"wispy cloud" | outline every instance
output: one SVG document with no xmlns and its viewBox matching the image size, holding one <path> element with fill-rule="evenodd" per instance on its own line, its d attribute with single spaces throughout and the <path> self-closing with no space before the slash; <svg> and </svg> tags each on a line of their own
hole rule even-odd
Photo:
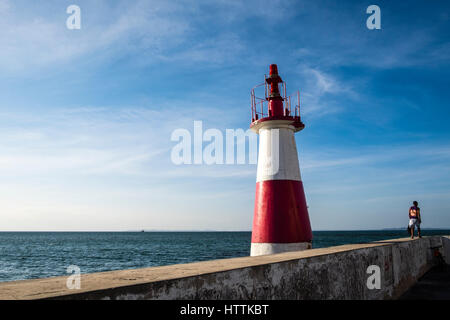
<svg viewBox="0 0 450 320">
<path fill-rule="evenodd" d="M 0 22 L 0 70 L 16 75 L 33 72 L 36 68 L 41 72 L 50 67 L 54 68 L 65 64 L 84 63 L 94 60 L 105 62 L 124 58 L 133 55 L 133 63 L 141 66 L 166 61 L 216 63 L 230 62 L 249 54 L 247 46 L 233 26 L 236 21 L 240 23 L 251 16 L 260 19 L 270 18 L 267 23 L 276 23 L 292 14 L 289 9 L 293 4 L 289 1 L 267 1 L 263 5 L 257 1 L 246 2 L 236 1 L 204 1 L 193 3 L 189 1 L 176 2 L 159 0 L 118 1 L 113 3 L 103 0 L 94 3 L 80 0 L 82 19 L 81 30 L 72 31 L 66 29 L 65 20 L 68 16 L 65 12 L 65 7 L 60 2 L 54 1 L 45 4 L 45 6 L 32 5 L 20 8 L 13 2 L 2 0 L 0 7 L 2 18 Z M 205 22 L 220 23 L 216 28 L 209 30 L 204 29 Z M 51 14 L 59 10 L 60 14 Z"/>
<path fill-rule="evenodd" d="M 166 102 L 163 107 L 151 109 L 140 106 L 115 108 L 111 107 L 92 107 L 66 108 L 49 110 L 44 114 L 37 116 L 35 112 L 1 112 L 0 143 L 2 147 L 0 154 L 0 172 L 6 176 L 19 176 L 52 174 L 77 175 L 99 174 L 157 176 L 169 175 L 176 170 L 179 176 L 192 175 L 195 170 L 199 176 L 237 176 L 248 173 L 240 169 L 234 171 L 222 166 L 203 166 L 195 169 L 188 166 L 177 168 L 171 161 L 170 152 L 175 143 L 170 140 L 173 130 L 180 128 L 193 132 L 194 121 L 203 121 L 203 132 L 209 128 L 219 128 L 224 130 L 224 125 L 231 124 L 232 117 L 227 119 L 226 110 L 220 111 L 185 102 Z M 185 109 L 180 110 L 179 105 L 183 105 Z"/>
<path fill-rule="evenodd" d="M 16 9 L 13 3 L 7 2 L 2 2 L 3 15 L 0 21 L 0 67 L 3 71 L 18 72 L 34 67 L 43 67 L 53 64 L 68 63 L 87 54 L 100 53 L 103 58 L 113 53 L 117 55 L 131 54 L 144 50 L 149 54 L 155 54 L 179 43 L 190 29 L 189 23 L 185 16 L 178 14 L 183 11 L 181 6 L 169 2 L 155 0 L 150 2 L 146 1 L 138 1 L 125 4 L 120 2 L 113 5 L 107 1 L 101 1 L 96 4 L 92 4 L 85 2 L 79 4 L 82 9 L 82 30 L 70 31 L 65 28 L 65 8 L 61 3 L 55 2 L 42 7 L 31 5 L 26 8 Z M 60 7 L 61 15 L 52 16 L 45 12 L 49 5 L 55 10 Z"/>
<path fill-rule="evenodd" d="M 428 166 L 437 164 L 435 162 L 444 163 L 450 158 L 450 145 L 444 144 L 442 145 L 413 144 L 393 147 L 384 145 L 376 146 L 372 146 L 368 145 L 357 149 L 347 148 L 343 147 L 339 149 L 330 149 L 326 152 L 311 149 L 305 157 L 302 167 L 309 170 L 338 167 L 341 166 L 354 166 L 359 164 L 370 165 L 376 165 L 389 164 L 396 168 L 401 167 L 401 162 L 404 166 L 413 164 L 416 165 L 424 162 Z M 413 169 L 417 171 L 418 167 Z M 423 167 L 422 163 L 419 167 Z"/>
<path fill-rule="evenodd" d="M 333 102 L 333 98 L 344 97 L 347 99 L 356 99 L 358 96 L 349 83 L 343 80 L 339 80 L 335 76 L 317 68 L 312 67 L 303 63 L 297 69 L 300 76 L 305 79 L 304 86 L 301 91 L 303 108 L 302 114 L 311 117 L 316 118 L 342 111 L 342 107 Z"/>
</svg>

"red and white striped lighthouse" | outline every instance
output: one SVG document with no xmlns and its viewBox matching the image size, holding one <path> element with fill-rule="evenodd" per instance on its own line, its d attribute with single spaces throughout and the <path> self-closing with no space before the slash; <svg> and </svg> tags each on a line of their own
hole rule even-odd
<svg viewBox="0 0 450 320">
<path fill-rule="evenodd" d="M 269 77 L 265 77 L 265 82 L 252 89 L 252 122 L 250 128 L 260 135 L 257 173 L 256 190 L 251 249 L 251 256 L 263 255 L 291 251 L 311 249 L 312 234 L 304 191 L 300 173 L 297 151 L 294 134 L 304 128 L 300 115 L 300 95 L 297 91 L 297 105 L 291 107 L 291 97 L 286 97 L 286 85 L 278 74 L 277 65 L 271 64 Z M 255 96 L 255 89 L 264 85 L 265 91 L 264 99 Z"/>
</svg>

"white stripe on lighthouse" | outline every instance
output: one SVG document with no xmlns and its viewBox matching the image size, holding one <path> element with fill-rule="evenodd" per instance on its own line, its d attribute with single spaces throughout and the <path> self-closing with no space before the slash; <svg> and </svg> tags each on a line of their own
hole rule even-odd
<svg viewBox="0 0 450 320">
<path fill-rule="evenodd" d="M 250 256 L 255 256 L 275 254 L 279 253 L 295 251 L 300 251 L 307 250 L 312 248 L 312 244 L 309 242 L 301 242 L 299 243 L 251 243 L 251 247 Z"/>
<path fill-rule="evenodd" d="M 294 135 L 294 128 L 291 126 L 277 124 L 275 128 L 269 121 L 263 124 L 259 129 L 260 140 L 259 147 L 257 174 L 257 182 L 268 180 L 288 180 L 301 181 L 297 150 Z"/>
</svg>

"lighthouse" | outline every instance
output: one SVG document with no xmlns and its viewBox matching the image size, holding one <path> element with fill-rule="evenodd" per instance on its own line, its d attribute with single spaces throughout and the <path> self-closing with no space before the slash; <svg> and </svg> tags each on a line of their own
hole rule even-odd
<svg viewBox="0 0 450 320">
<path fill-rule="evenodd" d="M 269 77 L 265 76 L 264 83 L 256 86 L 252 89 L 251 96 L 252 121 L 250 128 L 259 135 L 259 144 L 255 200 L 251 247 L 251 256 L 265 255 L 291 251 L 298 251 L 312 248 L 312 234 L 303 185 L 301 178 L 297 151 L 294 134 L 305 127 L 301 120 L 300 113 L 300 93 L 297 91 L 297 97 L 286 97 L 286 85 L 278 73 L 277 65 L 273 63 L 270 67 Z M 256 90 L 262 91 L 264 86 L 264 97 L 257 97 Z"/>
</svg>

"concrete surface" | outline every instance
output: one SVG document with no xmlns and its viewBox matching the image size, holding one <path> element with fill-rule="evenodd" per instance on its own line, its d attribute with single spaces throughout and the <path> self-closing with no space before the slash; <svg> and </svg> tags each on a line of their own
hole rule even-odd
<svg viewBox="0 0 450 320">
<path fill-rule="evenodd" d="M 450 236 L 445 236 L 443 237 L 442 238 L 442 242 L 443 246 L 442 250 L 445 261 L 449 266 L 450 264 Z"/>
<path fill-rule="evenodd" d="M 398 298 L 432 267 L 434 262 L 431 247 L 441 246 L 441 252 L 449 257 L 449 243 L 441 237 L 435 236 L 412 240 L 407 238 L 382 241 L 364 244 L 355 244 L 253 257 L 245 257 L 157 267 L 86 274 L 81 274 L 81 289 L 70 290 L 66 286 L 67 276 L 61 277 L 0 283 L 0 299 L 243 299 L 389 299 Z M 371 275 L 367 273 L 367 268 L 372 265 L 380 266 L 381 289 L 368 289 L 367 280 Z"/>
</svg>

